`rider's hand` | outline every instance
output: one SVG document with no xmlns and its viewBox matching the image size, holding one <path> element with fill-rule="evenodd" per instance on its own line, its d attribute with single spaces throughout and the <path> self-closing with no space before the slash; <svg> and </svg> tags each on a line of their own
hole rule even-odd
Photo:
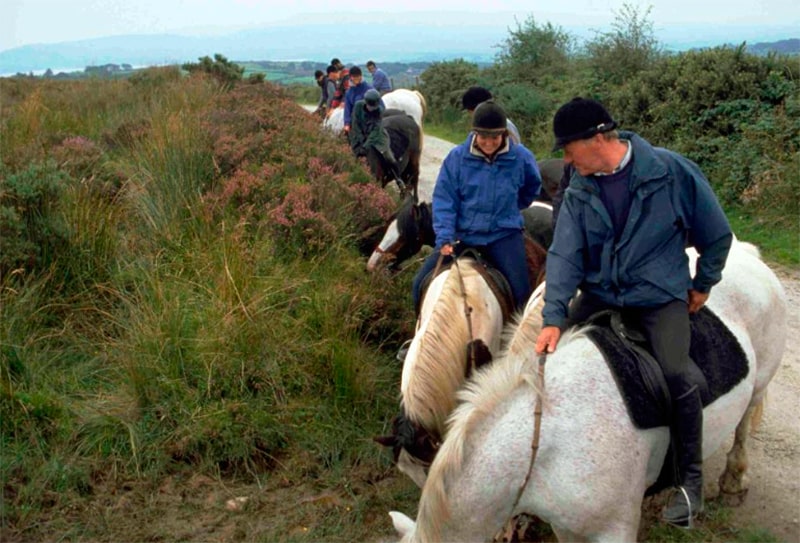
<svg viewBox="0 0 800 543">
<path fill-rule="evenodd" d="M 535 349 L 537 354 L 551 353 L 556 350 L 556 346 L 560 338 L 560 328 L 556 326 L 545 326 L 540 333 L 537 339 Z"/>
<path fill-rule="evenodd" d="M 688 305 L 689 313 L 695 313 L 701 309 L 706 302 L 709 296 L 709 293 L 705 293 L 692 289 L 688 290 L 688 298 L 689 296 Z"/>
<path fill-rule="evenodd" d="M 350 129 L 350 125 L 344 125 L 344 131 L 347 133 L 349 133 Z"/>
<path fill-rule="evenodd" d="M 450 244 L 446 244 L 441 247 L 440 252 L 441 254 L 445 256 L 449 256 L 453 254 L 453 246 Z"/>
</svg>

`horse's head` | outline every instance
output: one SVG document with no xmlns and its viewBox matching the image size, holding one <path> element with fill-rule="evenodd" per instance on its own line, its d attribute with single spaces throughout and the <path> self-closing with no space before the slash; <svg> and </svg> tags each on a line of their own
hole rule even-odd
<svg viewBox="0 0 800 543">
<path fill-rule="evenodd" d="M 416 524 L 413 519 L 400 512 L 392 511 L 389 514 L 392 520 L 393 525 L 395 529 L 401 537 L 401 543 L 403 543 L 412 539 L 416 526 Z"/>
<path fill-rule="evenodd" d="M 383 238 L 374 251 L 369 260 L 367 266 L 368 271 L 373 271 L 378 268 L 388 265 L 395 269 L 403 262 L 415 255 L 420 251 L 423 245 L 433 246 L 435 238 L 432 223 L 430 203 L 416 203 L 413 197 L 408 197 L 405 201 L 394 219 L 389 225 Z"/>
<path fill-rule="evenodd" d="M 547 249 L 531 237 L 526 235 L 525 240 L 525 245 L 526 259 L 530 283 L 534 288 L 543 282 L 545 277 L 545 270 L 547 253 Z"/>
<path fill-rule="evenodd" d="M 373 438 L 377 443 L 392 448 L 395 463 L 399 459 L 401 451 L 405 449 L 410 455 L 422 463 L 428 465 L 432 462 L 439 447 L 439 440 L 419 424 L 408 419 L 402 412 L 392 420 L 392 434 Z"/>
</svg>

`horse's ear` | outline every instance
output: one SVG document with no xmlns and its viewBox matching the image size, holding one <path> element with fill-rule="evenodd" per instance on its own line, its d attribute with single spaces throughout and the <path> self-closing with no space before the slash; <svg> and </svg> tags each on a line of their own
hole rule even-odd
<svg viewBox="0 0 800 543">
<path fill-rule="evenodd" d="M 493 358 L 491 351 L 486 343 L 481 339 L 476 339 L 467 344 L 467 349 L 468 365 L 465 373 L 468 379 L 471 375 L 471 369 L 478 369 L 482 366 L 491 362 L 492 362 Z M 472 357 L 472 364 L 469 364 L 470 357 Z"/>
<path fill-rule="evenodd" d="M 390 447 L 394 447 L 396 444 L 396 437 L 393 435 L 386 436 L 382 436 L 374 437 L 372 440 L 384 446 Z"/>
<path fill-rule="evenodd" d="M 389 514 L 392 520 L 393 526 L 401 537 L 406 535 L 412 533 L 415 528 L 415 522 L 407 516 L 402 513 L 394 511 L 390 511 Z"/>
</svg>

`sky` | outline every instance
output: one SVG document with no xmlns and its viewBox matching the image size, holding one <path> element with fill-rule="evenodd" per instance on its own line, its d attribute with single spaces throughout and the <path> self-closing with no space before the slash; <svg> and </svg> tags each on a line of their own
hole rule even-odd
<svg viewBox="0 0 800 543">
<path fill-rule="evenodd" d="M 784 27 L 797 29 L 787 38 L 800 36 L 800 2 L 796 0 L 653 0 L 649 2 L 630 0 L 569 0 L 562 3 L 531 0 L 349 0 L 342 2 L 327 0 L 3 0 L 0 4 L 0 51 L 26 45 L 47 44 L 118 35 L 172 33 L 191 35 L 220 34 L 237 30 L 287 22 L 309 22 L 315 20 L 351 20 L 363 12 L 400 14 L 408 12 L 468 12 L 487 22 L 507 21 L 509 28 L 531 16 L 539 23 L 549 22 L 561 26 L 590 26 L 606 30 L 626 2 L 643 12 L 650 6 L 649 20 L 653 22 L 656 38 L 663 27 L 685 24 Z"/>
</svg>

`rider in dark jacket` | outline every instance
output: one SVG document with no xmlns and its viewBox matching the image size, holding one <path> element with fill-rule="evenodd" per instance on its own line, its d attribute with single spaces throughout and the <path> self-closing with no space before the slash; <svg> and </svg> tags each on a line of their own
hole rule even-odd
<svg viewBox="0 0 800 543">
<path fill-rule="evenodd" d="M 358 66 L 354 66 L 350 70 L 351 85 L 345 95 L 345 106 L 343 119 L 345 132 L 349 132 L 351 127 L 352 110 L 356 102 L 362 99 L 367 91 L 373 88 L 372 85 L 363 80 L 363 75 L 361 70 Z"/>
<path fill-rule="evenodd" d="M 554 352 L 562 329 L 604 309 L 614 309 L 641 326 L 662 369 L 673 400 L 673 432 L 680 447 L 679 460 L 683 485 L 662 514 L 665 521 L 687 527 L 702 508 L 702 405 L 699 391 L 689 372 L 690 314 L 702 308 L 713 285 L 719 281 L 733 239 L 729 223 L 709 184 L 696 164 L 674 152 L 653 146 L 632 132 L 616 132 L 616 123 L 597 101 L 577 98 L 559 108 L 553 121 L 557 148 L 564 148 L 564 162 L 575 169 L 565 193 L 546 263 L 547 285 L 543 313 L 544 327 L 535 345 L 538 353 Z M 690 274 L 686 246 L 693 246 L 699 253 L 694 279 Z M 582 294 L 570 303 L 579 288 Z"/>
<path fill-rule="evenodd" d="M 389 135 L 383 124 L 383 113 L 385 107 L 379 93 L 374 89 L 368 89 L 365 94 L 363 99 L 356 102 L 353 109 L 351 129 L 348 133 L 349 142 L 354 153 L 357 157 L 366 156 L 369 147 L 374 148 L 384 159 L 395 178 L 399 178 L 399 166 L 390 147 L 390 140 Z"/>
</svg>

